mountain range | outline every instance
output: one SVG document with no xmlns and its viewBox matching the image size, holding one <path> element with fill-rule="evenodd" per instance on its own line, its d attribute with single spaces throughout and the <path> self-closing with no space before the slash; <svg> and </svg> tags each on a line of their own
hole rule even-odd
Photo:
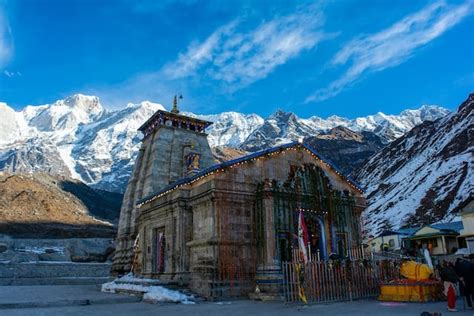
<svg viewBox="0 0 474 316">
<path fill-rule="evenodd" d="M 22 111 L 16 111 L 4 103 L 0 104 L 0 169 L 9 172 L 46 172 L 78 179 L 95 188 L 116 192 L 123 192 L 132 169 L 134 159 L 138 153 L 141 136 L 137 128 L 156 111 L 165 108 L 160 104 L 147 101 L 136 104 L 129 104 L 118 110 L 108 110 L 103 107 L 98 97 L 77 94 L 50 104 L 24 107 Z M 326 119 L 315 116 L 308 118 L 300 118 L 293 113 L 279 110 L 265 119 L 255 114 L 245 114 L 234 112 L 226 112 L 214 115 L 197 115 L 190 112 L 185 114 L 214 122 L 207 130 L 211 147 L 231 147 L 241 152 L 249 152 L 299 139 L 306 138 L 321 150 L 330 159 L 341 165 L 346 172 L 351 172 L 386 144 L 400 137 L 417 125 L 423 122 L 436 120 L 449 114 L 448 110 L 438 106 L 425 105 L 415 110 L 406 110 L 397 115 L 387 115 L 383 113 L 352 119 L 333 116 Z M 348 158 L 347 154 L 360 152 L 356 162 Z M 353 143 L 351 148 L 347 148 L 348 141 Z"/>
<path fill-rule="evenodd" d="M 462 103 L 457 111 L 435 121 L 426 121 L 412 129 L 407 133 L 389 144 L 376 154 L 359 170 L 355 174 L 355 178 L 363 185 L 368 199 L 368 207 L 364 213 L 364 224 L 368 233 L 376 234 L 385 229 L 395 229 L 406 226 L 416 226 L 438 222 L 449 222 L 455 219 L 460 205 L 473 195 L 474 191 L 474 94 L 471 94 L 466 101 Z"/>
</svg>

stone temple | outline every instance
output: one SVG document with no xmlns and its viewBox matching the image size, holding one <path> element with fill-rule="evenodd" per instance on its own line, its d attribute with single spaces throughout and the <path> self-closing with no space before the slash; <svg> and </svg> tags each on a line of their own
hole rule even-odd
<svg viewBox="0 0 474 316">
<path fill-rule="evenodd" d="M 260 291 L 271 294 L 281 292 L 282 274 L 282 262 L 293 260 L 298 247 L 298 215 L 302 211 L 309 233 L 308 251 L 324 260 L 331 255 L 350 256 L 350 249 L 361 244 L 360 215 L 366 204 L 362 192 L 355 183 L 345 176 L 304 142 L 294 142 L 258 152 L 219 164 L 214 161 L 205 130 L 211 123 L 179 114 L 175 103 L 172 112 L 158 111 L 138 129 L 145 135 L 126 191 L 121 211 L 113 269 L 114 274 L 123 274 L 132 271 L 138 276 L 161 279 L 165 283 L 181 285 L 204 297 L 242 297 L 254 292 L 257 285 Z"/>
</svg>

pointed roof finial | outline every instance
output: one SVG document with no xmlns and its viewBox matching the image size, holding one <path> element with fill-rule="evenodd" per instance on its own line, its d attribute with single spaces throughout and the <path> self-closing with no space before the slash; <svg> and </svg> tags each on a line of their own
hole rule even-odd
<svg viewBox="0 0 474 316">
<path fill-rule="evenodd" d="M 175 95 L 173 99 L 173 107 L 171 111 L 171 113 L 173 113 L 178 114 L 179 112 L 177 105 L 178 104 L 177 100 L 177 96 Z"/>
</svg>

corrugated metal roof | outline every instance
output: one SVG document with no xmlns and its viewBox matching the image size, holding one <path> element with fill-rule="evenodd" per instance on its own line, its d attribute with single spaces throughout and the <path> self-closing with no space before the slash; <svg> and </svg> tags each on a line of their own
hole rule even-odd
<svg viewBox="0 0 474 316">
<path fill-rule="evenodd" d="M 413 228 L 407 228 L 399 229 L 398 232 L 399 234 L 407 236 L 410 236 L 417 231 L 420 227 L 415 227 Z"/>
<path fill-rule="evenodd" d="M 463 229 L 463 225 L 462 221 L 457 221 L 459 222 L 453 222 L 447 223 L 433 224 L 428 226 L 432 226 L 430 227 L 441 230 L 452 230 L 458 232 L 459 232 Z"/>
<path fill-rule="evenodd" d="M 381 233 L 378 237 L 386 236 L 391 235 L 403 235 L 407 237 L 413 236 L 416 232 L 425 227 L 431 227 L 435 229 L 447 231 L 453 231 L 459 233 L 463 228 L 462 220 L 457 222 L 445 223 L 427 225 L 416 227 L 404 228 L 397 230 L 388 230 Z M 438 233 L 432 233 L 435 234 L 440 234 Z M 424 236 L 427 234 L 423 235 Z"/>
</svg>

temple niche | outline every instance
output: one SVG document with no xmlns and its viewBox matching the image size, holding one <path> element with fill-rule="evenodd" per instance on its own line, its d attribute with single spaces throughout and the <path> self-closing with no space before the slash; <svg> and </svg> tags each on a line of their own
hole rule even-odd
<svg viewBox="0 0 474 316">
<path fill-rule="evenodd" d="M 183 133 L 176 132 L 187 125 L 186 118 L 180 114 L 181 124 L 156 124 L 154 129 L 144 126 L 153 140 L 142 146 L 143 157 L 137 161 L 134 173 L 130 181 L 119 224 L 134 228 L 119 227 L 118 242 L 126 238 L 133 246 L 133 240 L 137 240 L 136 250 L 122 248 L 122 255 L 118 254 L 114 263 L 118 273 L 127 273 L 135 256 L 134 271 L 139 277 L 158 278 L 164 282 L 188 287 L 193 291 L 205 297 L 232 297 L 247 296 L 258 285 L 260 290 L 267 293 L 279 293 L 282 277 L 282 262 L 294 260 L 298 250 L 297 233 L 298 215 L 301 211 L 307 225 L 310 237 L 308 248 L 311 255 L 321 260 L 327 259 L 331 254 L 343 257 L 350 256 L 350 249 L 360 245 L 361 240 L 360 215 L 365 207 L 365 200 L 361 190 L 305 143 L 294 142 L 265 150 L 219 164 L 210 163 L 210 151 L 203 129 L 188 129 Z M 152 190 L 144 190 L 147 177 L 155 169 L 155 175 L 173 173 L 166 164 L 175 160 L 180 162 L 181 177 L 170 177 Z M 200 144 L 188 151 L 184 150 L 190 140 Z M 168 136 L 160 138 L 160 132 Z"/>
</svg>

